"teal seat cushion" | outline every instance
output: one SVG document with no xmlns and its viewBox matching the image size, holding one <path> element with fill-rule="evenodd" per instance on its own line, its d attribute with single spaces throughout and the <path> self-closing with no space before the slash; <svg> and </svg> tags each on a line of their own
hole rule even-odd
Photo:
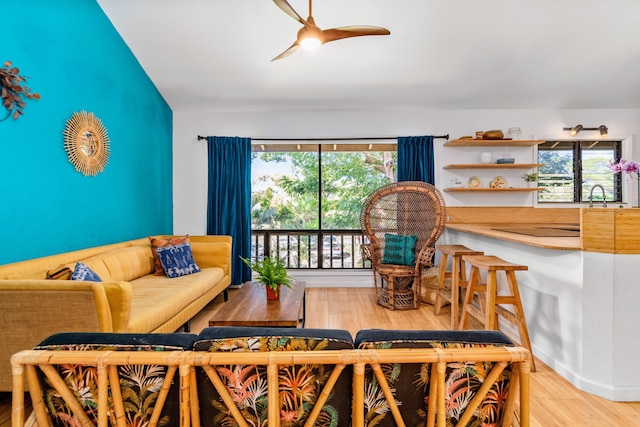
<svg viewBox="0 0 640 427">
<path fill-rule="evenodd" d="M 415 256 L 414 251 L 417 240 L 417 235 L 405 235 L 385 234 L 385 245 L 382 263 L 386 264 L 407 265 L 411 266 L 415 265 Z"/>
</svg>

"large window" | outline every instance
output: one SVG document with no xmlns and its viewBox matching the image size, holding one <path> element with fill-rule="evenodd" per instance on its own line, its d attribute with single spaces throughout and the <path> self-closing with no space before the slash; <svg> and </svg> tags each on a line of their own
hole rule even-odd
<svg viewBox="0 0 640 427">
<path fill-rule="evenodd" d="M 252 221 L 254 256 L 259 258 L 267 253 L 276 253 L 294 268 L 361 268 L 369 266 L 362 258 L 360 248 L 362 241 L 359 218 L 362 202 L 372 191 L 381 186 L 396 181 L 396 144 L 337 144 L 319 144 L 257 145 L 253 146 L 252 169 Z"/>
<path fill-rule="evenodd" d="M 619 160 L 621 153 L 621 141 L 582 141 L 548 141 L 538 146 L 538 162 L 544 164 L 539 170 L 539 186 L 546 189 L 538 192 L 538 202 L 588 202 L 593 189 L 593 202 L 603 201 L 602 190 L 593 185 L 601 185 L 604 189 L 607 202 L 621 202 L 621 179 L 620 174 L 613 174 L 608 167 L 610 162 Z"/>
</svg>

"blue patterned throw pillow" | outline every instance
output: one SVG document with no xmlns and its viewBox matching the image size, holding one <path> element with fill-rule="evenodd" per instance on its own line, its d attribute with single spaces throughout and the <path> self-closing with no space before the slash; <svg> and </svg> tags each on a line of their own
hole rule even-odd
<svg viewBox="0 0 640 427">
<path fill-rule="evenodd" d="M 178 277 L 198 272 L 201 270 L 197 265 L 194 260 L 190 243 L 182 243 L 180 244 L 157 248 L 157 253 L 163 268 L 167 277 L 172 278 Z"/>
<path fill-rule="evenodd" d="M 71 275 L 71 280 L 91 281 L 96 282 L 102 282 L 102 279 L 90 268 L 85 264 L 81 262 L 77 262 L 73 272 Z"/>
<path fill-rule="evenodd" d="M 417 235 L 411 235 L 407 236 L 390 234 L 385 234 L 385 246 L 382 263 L 385 264 L 408 265 L 413 266 L 415 263 L 415 256 L 414 251 L 417 240 Z"/>
</svg>

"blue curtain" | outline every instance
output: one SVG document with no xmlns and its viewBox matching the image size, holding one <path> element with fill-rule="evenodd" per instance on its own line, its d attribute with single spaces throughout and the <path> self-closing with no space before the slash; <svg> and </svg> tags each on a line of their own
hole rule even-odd
<svg viewBox="0 0 640 427">
<path fill-rule="evenodd" d="M 421 181 L 433 184 L 435 180 L 434 169 L 434 159 L 433 136 L 410 136 L 408 137 L 398 137 L 398 154 L 397 177 L 397 181 Z"/>
<path fill-rule="evenodd" d="M 235 137 L 207 137 L 208 149 L 208 193 L 207 216 L 207 235 L 230 235 L 233 239 L 232 257 L 231 284 L 241 284 L 251 279 L 251 270 L 239 257 L 250 258 L 251 232 L 251 220 L 250 216 L 251 202 L 251 139 Z"/>
</svg>

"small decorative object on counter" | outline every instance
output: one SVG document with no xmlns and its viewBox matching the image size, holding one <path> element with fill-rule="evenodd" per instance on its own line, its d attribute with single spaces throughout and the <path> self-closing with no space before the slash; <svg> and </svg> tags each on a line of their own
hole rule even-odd
<svg viewBox="0 0 640 427">
<path fill-rule="evenodd" d="M 634 177 L 631 175 L 635 173 L 638 186 L 637 187 L 638 196 L 637 201 L 637 207 L 640 207 L 640 164 L 634 161 L 628 161 L 622 157 L 617 163 L 610 161 L 609 168 L 612 172 L 617 173 L 623 172 L 627 174 L 629 181 Z"/>
</svg>

